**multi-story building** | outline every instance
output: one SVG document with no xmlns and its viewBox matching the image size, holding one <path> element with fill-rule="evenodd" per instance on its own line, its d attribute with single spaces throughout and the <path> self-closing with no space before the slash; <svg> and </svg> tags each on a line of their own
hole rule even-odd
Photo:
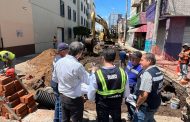
<svg viewBox="0 0 190 122">
<path fill-rule="evenodd" d="M 152 40 L 157 42 L 154 44 L 156 44 L 157 49 L 156 53 L 160 54 L 161 53 L 168 57 L 176 59 L 178 59 L 178 54 L 180 53 L 182 44 L 187 42 L 190 43 L 190 1 L 188 0 L 182 0 L 184 1 L 178 0 L 169 1 L 167 0 L 163 0 L 161 1 L 160 10 L 161 15 L 160 13 L 158 24 L 159 24 L 158 29 L 156 40 Z M 147 20 L 151 21 L 149 23 L 154 19 L 156 8 L 156 2 L 154 2 L 148 7 L 147 12 Z M 149 29 L 150 31 L 150 33 L 152 33 L 151 29 Z M 152 28 L 151 25 L 150 28 Z M 159 52 L 158 50 L 159 48 Z"/>
<path fill-rule="evenodd" d="M 131 0 L 131 5 L 132 7 L 130 12 L 130 16 L 128 20 L 128 24 L 129 28 L 127 35 L 127 42 L 132 46 L 140 50 L 144 50 L 145 45 L 146 33 L 147 29 L 146 22 L 146 9 L 148 5 L 148 0 L 143 0 L 141 3 L 140 0 Z"/>
<path fill-rule="evenodd" d="M 110 20 L 108 20 L 109 22 L 109 30 L 111 30 L 117 32 L 117 27 L 118 19 L 119 21 L 122 17 L 122 14 L 111 13 L 108 19 Z"/>
<path fill-rule="evenodd" d="M 58 37 L 57 38 L 58 42 L 65 42 L 69 43 L 75 40 L 73 33 L 73 27 L 78 26 L 82 26 L 89 27 L 90 19 L 88 19 L 89 9 L 87 4 L 92 4 L 93 0 L 47 0 L 7 0 L 5 1 L 0 1 L 0 36 L 3 43 L 3 46 L 5 49 L 13 51 L 18 56 L 30 54 L 35 53 L 39 53 L 46 49 L 53 47 L 52 41 L 54 36 Z M 23 51 L 23 49 L 26 50 L 27 51 Z"/>
</svg>

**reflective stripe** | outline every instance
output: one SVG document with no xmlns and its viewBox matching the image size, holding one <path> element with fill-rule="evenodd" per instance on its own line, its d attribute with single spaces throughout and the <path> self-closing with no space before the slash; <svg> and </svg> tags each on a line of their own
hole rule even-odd
<svg viewBox="0 0 190 122">
<path fill-rule="evenodd" d="M 121 89 L 112 90 L 108 90 L 107 87 L 106 82 L 104 78 L 101 70 L 99 70 L 98 69 L 97 74 L 100 80 L 102 86 L 102 90 L 104 91 L 97 90 L 97 93 L 101 95 L 111 95 L 119 93 L 122 93 L 125 89 L 126 79 L 124 70 L 121 68 L 119 68 L 119 69 L 121 73 L 121 77 L 122 81 L 121 85 Z"/>
<path fill-rule="evenodd" d="M 132 68 L 128 65 L 127 64 L 127 69 L 130 70 Z"/>
<path fill-rule="evenodd" d="M 139 72 L 137 70 L 131 69 L 131 73 L 132 71 L 133 73 L 138 74 Z"/>
<path fill-rule="evenodd" d="M 102 85 L 103 92 L 104 91 L 108 91 L 106 83 L 101 70 L 98 70 L 97 73 L 99 78 Z"/>
<path fill-rule="evenodd" d="M 153 77 L 153 81 L 158 81 L 162 80 L 164 76 L 163 75 L 159 75 L 161 76 Z"/>
</svg>

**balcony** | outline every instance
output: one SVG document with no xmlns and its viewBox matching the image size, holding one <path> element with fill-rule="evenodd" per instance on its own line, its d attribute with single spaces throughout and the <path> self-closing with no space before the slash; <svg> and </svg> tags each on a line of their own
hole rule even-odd
<svg viewBox="0 0 190 122">
<path fill-rule="evenodd" d="M 141 4 L 141 0 L 132 0 L 132 7 L 137 7 Z"/>
<path fill-rule="evenodd" d="M 141 12 L 131 17 L 131 19 L 129 21 L 129 25 L 134 26 L 145 24 L 146 24 L 146 12 Z"/>
</svg>

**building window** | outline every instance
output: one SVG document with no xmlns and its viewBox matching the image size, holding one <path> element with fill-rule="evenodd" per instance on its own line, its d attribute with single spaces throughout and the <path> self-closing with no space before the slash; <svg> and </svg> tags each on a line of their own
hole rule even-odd
<svg viewBox="0 0 190 122">
<path fill-rule="evenodd" d="M 83 17 L 81 15 L 81 25 L 83 25 Z"/>
<path fill-rule="evenodd" d="M 143 2 L 143 5 L 142 12 L 145 12 L 147 7 L 149 6 L 149 2 L 150 1 L 146 0 Z"/>
<path fill-rule="evenodd" d="M 68 19 L 71 20 L 71 8 L 72 7 L 68 6 Z"/>
<path fill-rule="evenodd" d="M 137 13 L 141 12 L 141 5 L 135 8 L 138 9 L 136 11 Z"/>
<path fill-rule="evenodd" d="M 68 37 L 69 39 L 72 38 L 72 29 L 70 28 L 68 28 Z"/>
<path fill-rule="evenodd" d="M 84 8 L 84 15 L 86 11 L 85 5 Z"/>
<path fill-rule="evenodd" d="M 81 1 L 81 11 L 83 11 L 83 3 Z"/>
<path fill-rule="evenodd" d="M 76 0 L 73 0 L 73 3 L 76 4 Z"/>
<path fill-rule="evenodd" d="M 86 26 L 88 29 L 89 25 L 87 19 L 86 22 Z"/>
<path fill-rule="evenodd" d="M 86 20 L 84 18 L 84 26 L 86 26 Z"/>
<path fill-rule="evenodd" d="M 76 22 L 76 12 L 77 11 L 73 10 L 73 21 Z"/>
<path fill-rule="evenodd" d="M 65 15 L 65 11 L 64 2 L 61 0 L 60 1 L 60 16 L 64 17 Z"/>
</svg>

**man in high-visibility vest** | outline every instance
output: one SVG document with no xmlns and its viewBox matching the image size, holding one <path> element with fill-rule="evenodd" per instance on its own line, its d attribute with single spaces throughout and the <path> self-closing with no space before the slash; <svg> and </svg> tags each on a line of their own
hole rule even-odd
<svg viewBox="0 0 190 122">
<path fill-rule="evenodd" d="M 102 56 L 103 66 L 95 72 L 92 68 L 92 71 L 90 85 L 89 84 L 88 99 L 91 100 L 95 100 L 96 102 L 96 106 L 97 116 L 98 122 L 109 122 L 109 115 L 111 115 L 113 120 L 113 122 L 121 122 L 121 105 L 123 98 L 123 97 L 127 97 L 130 93 L 129 88 L 127 81 L 127 76 L 122 68 L 114 66 L 114 61 L 116 56 L 116 52 L 112 49 L 111 48 L 107 48 L 107 49 L 103 51 L 103 58 Z"/>
<path fill-rule="evenodd" d="M 0 68 L 13 68 L 14 66 L 13 61 L 15 58 L 15 54 L 9 51 L 3 50 L 5 51 L 1 51 L 0 54 L 0 59 L 3 63 L 4 61 L 4 66 Z"/>
</svg>

